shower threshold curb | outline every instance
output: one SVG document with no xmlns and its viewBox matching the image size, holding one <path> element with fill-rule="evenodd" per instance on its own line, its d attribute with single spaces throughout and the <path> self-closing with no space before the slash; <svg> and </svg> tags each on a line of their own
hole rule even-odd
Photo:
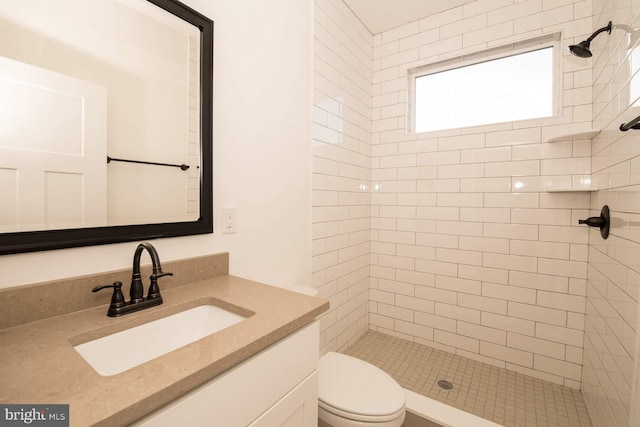
<svg viewBox="0 0 640 427">
<path fill-rule="evenodd" d="M 414 392 L 410 390 L 404 389 L 406 401 L 406 410 L 420 417 L 438 424 L 444 427 L 466 427 L 470 426 L 479 427 L 504 427 L 504 426 L 458 409 Z"/>
</svg>

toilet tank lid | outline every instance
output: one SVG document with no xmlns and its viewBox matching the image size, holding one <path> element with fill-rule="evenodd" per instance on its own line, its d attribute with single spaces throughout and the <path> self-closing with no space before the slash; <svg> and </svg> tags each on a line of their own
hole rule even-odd
<svg viewBox="0 0 640 427">
<path fill-rule="evenodd" d="M 320 359 L 319 370 L 319 401 L 331 407 L 353 414 L 376 416 L 393 415 L 404 408 L 405 402 L 405 392 L 396 381 L 385 372 L 373 365 L 356 358 L 338 353 L 329 352 Z"/>
</svg>

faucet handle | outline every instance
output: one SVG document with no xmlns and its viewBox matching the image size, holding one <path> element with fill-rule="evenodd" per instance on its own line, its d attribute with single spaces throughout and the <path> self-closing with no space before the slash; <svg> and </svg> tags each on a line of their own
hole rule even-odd
<svg viewBox="0 0 640 427">
<path fill-rule="evenodd" d="M 150 277 L 153 281 L 153 279 L 157 279 L 161 277 L 168 276 L 173 276 L 173 273 L 169 272 L 165 273 L 165 272 L 160 271 L 157 273 L 153 273 Z"/>
<path fill-rule="evenodd" d="M 122 282 L 117 281 L 109 285 L 96 286 L 92 290 L 94 293 L 107 288 L 113 288 L 113 293 L 110 305 L 109 310 L 110 314 L 112 310 L 123 306 L 126 304 L 125 301 L 124 296 L 121 290 Z"/>
<path fill-rule="evenodd" d="M 173 273 L 168 272 L 166 273 L 161 271 L 154 273 L 150 276 L 150 284 L 147 299 L 152 299 L 161 298 L 160 292 L 157 281 L 158 278 L 166 276 L 173 276 Z"/>
</svg>

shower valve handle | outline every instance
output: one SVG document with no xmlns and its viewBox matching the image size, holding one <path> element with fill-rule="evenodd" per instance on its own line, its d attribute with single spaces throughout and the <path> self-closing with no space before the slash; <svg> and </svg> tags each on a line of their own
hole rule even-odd
<svg viewBox="0 0 640 427">
<path fill-rule="evenodd" d="M 578 220 L 579 224 L 585 224 L 591 227 L 599 228 L 601 235 L 604 239 L 607 239 L 609 234 L 610 228 L 610 213 L 609 209 L 607 205 L 602 208 L 600 216 L 589 217 L 585 220 Z"/>
<path fill-rule="evenodd" d="M 602 217 L 598 216 L 599 217 L 590 217 L 585 220 L 579 220 L 579 224 L 585 224 L 591 227 L 594 227 L 601 228 L 604 222 Z"/>
</svg>

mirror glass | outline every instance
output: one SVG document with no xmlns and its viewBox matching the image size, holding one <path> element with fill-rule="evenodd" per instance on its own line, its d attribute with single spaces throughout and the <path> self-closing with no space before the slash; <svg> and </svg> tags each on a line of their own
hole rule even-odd
<svg viewBox="0 0 640 427">
<path fill-rule="evenodd" d="M 4 4 L 0 12 L 0 140 L 0 254 L 212 232 L 211 148 L 212 21 L 174 0 L 23 0 Z"/>
</svg>

